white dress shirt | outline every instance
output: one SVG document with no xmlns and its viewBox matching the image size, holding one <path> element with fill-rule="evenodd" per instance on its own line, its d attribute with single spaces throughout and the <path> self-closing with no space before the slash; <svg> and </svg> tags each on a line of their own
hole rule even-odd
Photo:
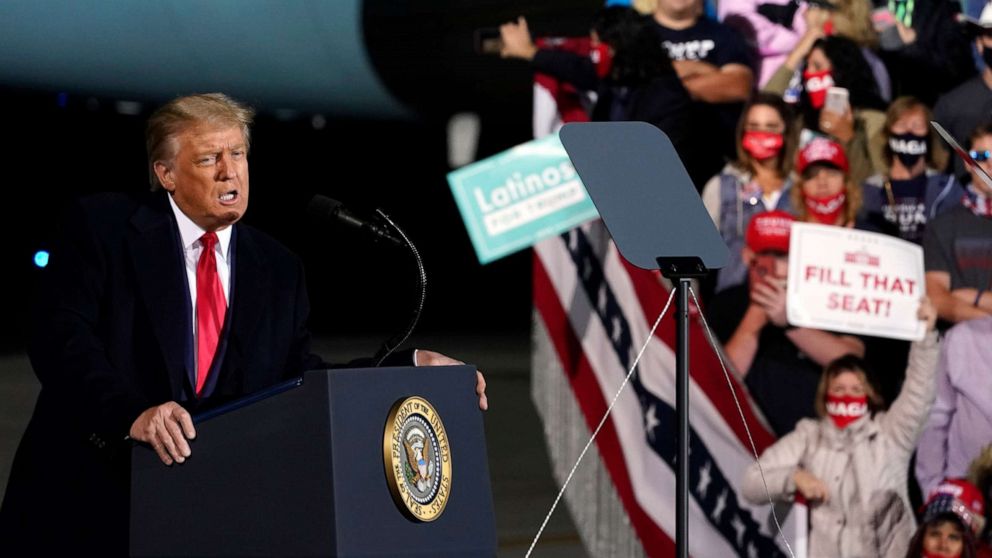
<svg viewBox="0 0 992 558">
<path fill-rule="evenodd" d="M 200 227 L 187 216 L 178 207 L 170 194 L 168 198 L 176 219 L 182 243 L 186 273 L 191 303 L 190 309 L 193 320 L 193 346 L 197 347 L 197 336 L 196 302 L 197 297 L 196 278 L 197 265 L 204 245 L 200 239 L 206 231 Z M 230 300 L 230 282 L 231 272 L 229 256 L 232 231 L 230 226 L 216 232 L 218 241 L 214 248 L 218 274 L 227 304 Z M 198 359 L 194 358 L 194 367 Z"/>
</svg>

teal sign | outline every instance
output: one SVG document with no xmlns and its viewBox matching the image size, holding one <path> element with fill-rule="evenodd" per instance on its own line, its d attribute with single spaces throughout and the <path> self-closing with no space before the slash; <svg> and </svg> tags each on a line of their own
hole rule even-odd
<svg viewBox="0 0 992 558">
<path fill-rule="evenodd" d="M 512 253 L 531 246 L 541 239 L 564 232 L 599 216 L 558 138 L 555 134 L 514 147 L 502 153 L 451 172 L 446 176 L 480 263 L 485 264 Z"/>
</svg>

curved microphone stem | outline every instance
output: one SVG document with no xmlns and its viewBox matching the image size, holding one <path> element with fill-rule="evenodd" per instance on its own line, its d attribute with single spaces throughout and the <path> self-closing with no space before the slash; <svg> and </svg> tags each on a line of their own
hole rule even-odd
<svg viewBox="0 0 992 558">
<path fill-rule="evenodd" d="M 419 292 L 418 301 L 410 322 L 404 330 L 385 341 L 375 356 L 375 366 L 380 366 L 384 360 L 409 338 L 418 322 L 424 305 L 426 292 L 426 275 L 422 260 L 417 249 L 407 235 L 380 209 L 376 209 L 376 213 L 384 219 L 401 237 L 414 256 L 418 269 L 418 287 Z"/>
</svg>

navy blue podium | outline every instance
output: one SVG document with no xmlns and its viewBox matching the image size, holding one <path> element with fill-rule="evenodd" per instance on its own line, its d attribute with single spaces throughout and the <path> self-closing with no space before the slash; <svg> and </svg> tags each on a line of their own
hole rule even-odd
<svg viewBox="0 0 992 558">
<path fill-rule="evenodd" d="M 165 466 L 148 446 L 136 446 L 132 452 L 131 555 L 140 556 L 496 556 L 495 525 L 482 416 L 475 393 L 475 367 L 452 367 L 348 369 L 308 372 L 301 380 L 290 382 L 199 417 L 191 458 L 181 465 Z M 451 464 L 449 497 L 443 511 L 434 521 L 422 522 L 411 518 L 391 495 L 384 458 L 384 434 L 391 407 L 409 396 L 419 396 L 430 402 L 445 427 Z"/>
</svg>

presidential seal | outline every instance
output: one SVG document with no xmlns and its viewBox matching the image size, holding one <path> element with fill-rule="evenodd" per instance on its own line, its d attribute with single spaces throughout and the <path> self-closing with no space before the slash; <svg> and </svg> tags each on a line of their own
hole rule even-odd
<svg viewBox="0 0 992 558">
<path fill-rule="evenodd" d="M 431 404 L 420 396 L 414 396 L 398 401 L 391 409 L 386 423 L 383 441 L 383 457 L 387 482 L 390 491 L 399 508 L 409 517 L 416 521 L 428 522 L 437 519 L 443 511 L 450 496 L 451 484 L 451 458 L 447 435 L 441 419 Z"/>
</svg>

